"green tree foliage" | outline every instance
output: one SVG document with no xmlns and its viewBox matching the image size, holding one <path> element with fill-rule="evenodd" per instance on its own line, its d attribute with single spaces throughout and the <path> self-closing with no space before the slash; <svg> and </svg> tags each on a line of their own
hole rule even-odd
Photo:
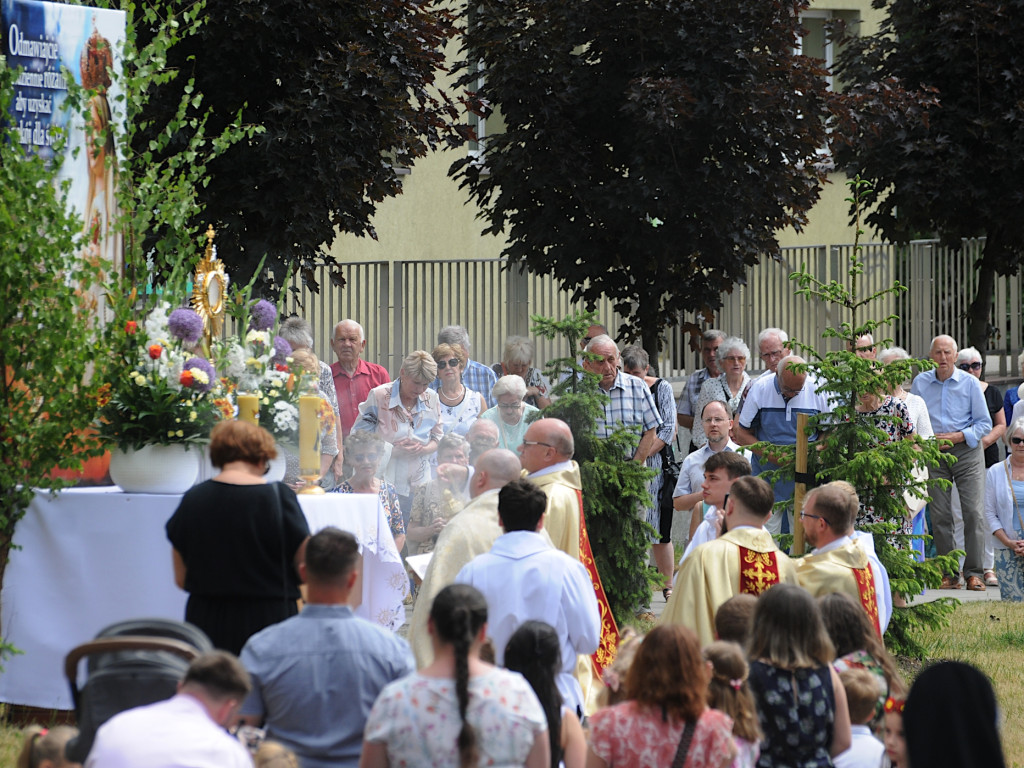
<svg viewBox="0 0 1024 768">
<path fill-rule="evenodd" d="M 403 191 L 394 166 L 406 166 L 455 135 L 452 126 L 459 111 L 435 81 L 444 64 L 444 47 L 455 31 L 454 20 L 440 0 L 309 1 L 281 0 L 208 0 L 202 15 L 202 29 L 169 52 L 169 65 L 183 71 L 211 109 L 207 130 L 220 131 L 240 113 L 246 123 L 260 125 L 264 132 L 232 147 L 210 164 L 198 194 L 206 216 L 217 227 L 219 255 L 231 267 L 234 278 L 246 282 L 266 254 L 265 265 L 279 286 L 295 266 L 309 287 L 318 289 L 313 266 L 324 261 L 333 267 L 332 280 L 344 283 L 336 264 L 323 248 L 341 231 L 376 238 L 371 219 L 379 202 Z M 135 151 L 142 151 L 176 113 L 181 99 L 181 84 L 171 83 L 156 87 L 143 112 L 151 126 L 134 137 Z M 178 151 L 197 131 L 191 125 L 183 127 L 157 156 Z M 190 0 L 172 0 L 173 9 L 191 8 Z"/>
<path fill-rule="evenodd" d="M 877 34 L 847 40 L 837 59 L 839 75 L 867 96 L 885 91 L 880 83 L 897 81 L 913 88 L 932 88 L 937 99 L 924 114 L 880 113 L 848 133 L 852 143 L 838 152 L 837 164 L 873 183 L 864 201 L 875 208 L 866 220 L 887 238 L 900 243 L 935 232 L 947 246 L 958 247 L 962 238 L 987 237 L 970 314 L 969 343 L 982 350 L 987 349 L 995 274 L 1016 274 L 1024 258 L 1024 219 L 1018 214 L 1024 201 L 1024 116 L 1020 96 L 1024 75 L 1024 52 L 1019 44 L 1024 34 L 1024 2 L 985 0 L 967 3 L 952 0 L 875 0 L 874 6 L 887 14 Z"/>
<path fill-rule="evenodd" d="M 596 437 L 596 421 L 603 416 L 607 396 L 600 389 L 598 376 L 584 371 L 573 353 L 594 319 L 594 312 L 573 315 L 561 321 L 531 315 L 533 332 L 548 339 L 564 338 L 570 356 L 549 361 L 545 373 L 556 383 L 552 389 L 555 401 L 540 416 L 561 419 L 569 425 L 575 440 L 575 460 L 580 464 L 584 513 L 595 560 L 612 611 L 619 624 L 632 619 L 637 609 L 650 600 L 651 583 L 660 577 L 648 563 L 649 535 L 653 530 L 637 512 L 652 503 L 647 484 L 654 473 L 642 464 L 626 459 L 638 445 L 639 434 L 622 426 L 605 439 Z"/>
<path fill-rule="evenodd" d="M 85 245 L 80 235 L 82 222 L 67 211 L 65 187 L 55 187 L 56 167 L 49 167 L 37 156 L 26 156 L 8 122 L 0 124 L 0 350 L 0 584 L 7 562 L 16 526 L 23 517 L 37 488 L 56 489 L 70 484 L 49 475 L 54 468 L 80 469 L 83 460 L 97 447 L 84 433 L 95 414 L 86 375 L 96 355 L 96 330 L 93 324 L 91 296 L 84 293 L 98 278 L 98 268 L 82 257 Z M 14 71 L 0 65 L 0 114 L 6 115 L 13 95 Z"/>
<path fill-rule="evenodd" d="M 959 570 L 955 555 L 919 562 L 910 550 L 910 535 L 895 533 L 908 512 L 903 498 L 906 490 L 921 498 L 927 497 L 927 482 L 914 476 L 915 465 L 926 466 L 949 460 L 934 441 L 915 436 L 909 439 L 891 441 L 881 427 L 884 417 L 864 415 L 856 410 L 861 398 L 873 395 L 883 399 L 888 392 L 912 377 L 914 365 L 924 369 L 934 367 L 930 360 L 896 361 L 884 366 L 851 353 L 857 338 L 868 333 L 876 335 L 898 318 L 892 316 L 879 320 L 867 319 L 864 314 L 878 298 L 907 289 L 899 284 L 864 297 L 859 294 L 858 281 L 864 270 L 859 245 L 855 245 L 847 285 L 834 280 L 825 284 L 804 270 L 791 276 L 800 286 L 796 293 L 832 306 L 832 317 L 846 318 L 824 330 L 822 337 L 842 340 L 843 350 L 820 355 L 811 345 L 793 342 L 809 361 L 805 368 L 817 380 L 819 389 L 831 393 L 833 413 L 811 417 L 809 428 L 821 433 L 810 452 L 808 468 L 818 485 L 841 479 L 855 486 L 863 506 L 871 509 L 886 522 L 857 526 L 873 534 L 876 553 L 889 574 L 892 590 L 908 601 L 926 588 L 938 588 L 944 573 Z M 885 639 L 890 652 L 924 658 L 925 652 L 914 632 L 923 626 L 942 626 L 955 605 L 950 600 L 895 609 Z M 857 178 L 851 182 L 853 194 L 850 200 L 856 211 L 861 210 L 863 197 L 871 187 Z M 791 473 L 796 454 L 793 447 L 776 449 L 787 458 L 783 464 Z"/>
<path fill-rule="evenodd" d="M 661 331 L 684 311 L 717 309 L 722 293 L 743 278 L 746 267 L 779 253 L 776 230 L 802 226 L 825 177 L 820 151 L 826 144 L 830 99 L 820 62 L 795 54 L 802 2 L 619 2 L 615 0 L 492 0 L 469 4 L 460 85 L 473 91 L 469 106 L 480 115 L 495 105 L 506 128 L 485 138 L 483 157 L 456 161 L 451 170 L 487 219 L 486 233 L 507 237 L 506 257 L 537 274 L 552 274 L 590 304 L 606 295 L 629 322 L 621 331 L 656 353 Z"/>
</svg>

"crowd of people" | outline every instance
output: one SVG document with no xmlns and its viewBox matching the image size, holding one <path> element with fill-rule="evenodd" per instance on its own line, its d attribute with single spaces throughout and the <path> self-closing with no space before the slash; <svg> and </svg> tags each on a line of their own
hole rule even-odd
<svg viewBox="0 0 1024 768">
<path fill-rule="evenodd" d="M 887 575 L 860 523 L 867 521 L 855 487 L 836 481 L 810 490 L 799 513 L 811 554 L 790 558 L 773 536 L 793 530 L 792 516 L 775 508 L 793 493 L 792 483 L 764 481 L 775 456 L 741 450 L 755 442 L 796 443 L 795 413 L 827 413 L 832 401 L 789 350 L 785 332 L 769 327 L 755 341 L 767 371 L 751 379 L 748 344 L 714 329 L 701 335 L 702 368 L 689 377 L 677 401 L 669 383 L 652 375 L 647 354 L 638 345 L 620 349 L 602 325 L 591 326 L 581 344 L 582 363 L 608 397 L 596 433 L 604 438 L 621 423 L 638 437 L 627 457 L 654 469 L 650 504 L 635 512 L 651 523 L 651 558 L 665 579 L 663 615 L 644 636 L 615 626 L 589 547 L 574 437 L 567 423 L 538 413 L 552 402 L 551 384 L 534 365 L 532 343 L 514 336 L 492 367 L 472 359 L 468 332 L 457 325 L 441 329 L 434 350 L 409 352 L 393 382 L 384 367 L 362 359 L 367 343 L 361 325 L 345 319 L 334 328 L 332 366 L 308 355 L 302 365 L 320 373 L 324 400 L 332 401 L 342 444 L 321 463 L 333 492 L 377 494 L 399 551 L 430 557 L 413 604 L 407 640 L 355 616 L 349 607 L 360 569 L 359 541 L 337 528 L 309 531 L 292 487 L 263 478 L 276 447 L 267 432 L 243 421 L 222 421 L 211 435 L 210 455 L 219 474 L 189 491 L 167 526 L 178 584 L 190 594 L 185 617 L 205 631 L 219 650 L 195 660 L 174 699 L 117 715 L 100 729 L 86 766 L 252 765 L 345 766 L 660 766 L 901 768 L 975 764 L 963 755 L 986 753 L 986 767 L 1003 765 L 994 696 L 986 679 L 974 670 L 944 663 L 921 673 L 909 693 L 881 639 L 894 608 Z M 962 528 L 966 587 L 973 590 L 999 579 L 1006 597 L 1023 597 L 1024 419 L 1006 419 L 999 391 L 982 381 L 981 355 L 939 335 L 929 351 L 937 367 L 916 377 L 911 388 L 864 398 L 857 409 L 891 427 L 890 438 L 933 434 L 959 461 L 926 471 L 955 481 L 952 490 L 933 487 L 932 526 L 939 553 L 952 551 Z M 947 683 L 943 697 L 972 703 L 972 730 L 923 731 L 942 696 L 914 692 Z M 686 548 L 677 567 L 672 534 L 674 513 L 689 514 Z M 224 728 L 260 729 L 262 747 L 252 756 Z M 46 758 L 38 734 L 25 746 L 38 767 Z M 866 335 L 851 350 L 875 359 L 875 343 Z M 308 325 L 298 320 L 289 331 L 309 349 Z M 690 434 L 689 450 L 676 455 L 679 426 Z M 892 347 L 877 354 L 881 363 L 908 355 Z M 958 573 L 947 575 L 944 588 L 961 587 Z M 201 744 L 202 758 L 176 758 Z M 999 437 L 1005 437 L 1009 459 L 999 457 Z M 649 601 L 638 614 L 653 623 Z M 986 475 L 987 448 L 996 448 Z"/>
</svg>

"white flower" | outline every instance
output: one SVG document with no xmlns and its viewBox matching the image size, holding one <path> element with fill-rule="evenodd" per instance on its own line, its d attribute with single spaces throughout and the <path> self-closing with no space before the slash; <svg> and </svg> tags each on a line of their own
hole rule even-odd
<svg viewBox="0 0 1024 768">
<path fill-rule="evenodd" d="M 227 376 L 231 378 L 237 378 L 243 376 L 246 372 L 246 353 L 237 343 L 233 343 L 228 346 L 224 360 L 224 371 Z"/>
<path fill-rule="evenodd" d="M 246 335 L 245 340 L 248 344 L 258 343 L 267 346 L 271 344 L 271 338 L 269 332 L 265 331 L 250 330 Z"/>
<path fill-rule="evenodd" d="M 143 325 L 147 336 L 151 343 L 160 343 L 167 344 L 164 340 L 169 337 L 168 320 L 170 309 L 170 305 L 166 302 L 160 302 L 148 315 Z"/>
<path fill-rule="evenodd" d="M 272 416 L 275 429 L 279 432 L 295 431 L 298 427 L 298 409 L 294 406 L 286 402 L 278 401 L 272 405 Z"/>
<path fill-rule="evenodd" d="M 198 368 L 191 368 L 190 370 L 193 376 L 194 381 L 198 382 L 204 385 L 209 383 L 209 378 L 205 371 Z"/>
</svg>

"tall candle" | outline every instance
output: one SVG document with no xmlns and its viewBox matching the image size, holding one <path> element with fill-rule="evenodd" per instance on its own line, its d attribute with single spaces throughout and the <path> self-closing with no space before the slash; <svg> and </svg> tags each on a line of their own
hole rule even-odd
<svg viewBox="0 0 1024 768">
<path fill-rule="evenodd" d="M 254 425 L 258 425 L 259 397 L 257 394 L 249 393 L 239 394 L 236 399 L 238 409 L 238 420 L 249 422 Z"/>
<path fill-rule="evenodd" d="M 299 399 L 299 461 L 300 471 L 305 475 L 319 475 L 320 467 L 319 434 L 320 430 L 318 413 L 320 408 L 321 398 L 317 395 L 302 395 Z"/>
</svg>

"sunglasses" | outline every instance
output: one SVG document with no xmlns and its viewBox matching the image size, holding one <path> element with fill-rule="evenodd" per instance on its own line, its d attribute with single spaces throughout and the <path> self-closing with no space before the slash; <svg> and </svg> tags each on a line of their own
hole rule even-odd
<svg viewBox="0 0 1024 768">
<path fill-rule="evenodd" d="M 975 362 L 971 363 L 966 363 L 959 365 L 959 368 L 964 371 L 981 370 L 983 366 L 981 362 Z"/>
<path fill-rule="evenodd" d="M 1024 444 L 1024 437 L 1012 437 L 1010 440 L 1011 444 L 1016 445 Z"/>
<path fill-rule="evenodd" d="M 446 365 L 451 368 L 457 368 L 460 364 L 460 360 L 453 358 L 446 361 L 442 360 L 436 361 L 437 365 L 439 371 L 444 369 Z"/>
</svg>

